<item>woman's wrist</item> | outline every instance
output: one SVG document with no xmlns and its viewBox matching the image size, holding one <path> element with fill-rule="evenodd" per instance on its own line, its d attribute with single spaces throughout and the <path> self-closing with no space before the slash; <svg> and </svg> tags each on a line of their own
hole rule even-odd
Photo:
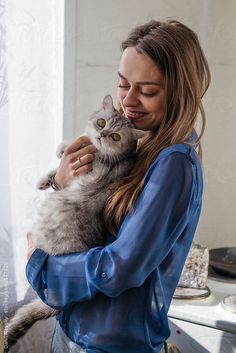
<svg viewBox="0 0 236 353">
<path fill-rule="evenodd" d="M 62 190 L 61 189 L 61 188 L 59 184 L 58 183 L 55 178 L 56 176 L 56 174 L 53 174 L 49 179 L 49 183 L 50 187 L 54 189 L 56 191 Z"/>
</svg>

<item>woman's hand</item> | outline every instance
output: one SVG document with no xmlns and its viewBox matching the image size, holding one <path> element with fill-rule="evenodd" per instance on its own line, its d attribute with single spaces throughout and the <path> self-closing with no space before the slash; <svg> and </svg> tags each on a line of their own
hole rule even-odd
<svg viewBox="0 0 236 353">
<path fill-rule="evenodd" d="M 27 233 L 28 249 L 27 256 L 27 260 L 29 260 L 29 259 L 35 250 L 36 248 L 33 242 L 32 235 L 32 233 L 30 232 Z"/>
<path fill-rule="evenodd" d="M 94 158 L 94 153 L 96 149 L 87 136 L 81 136 L 71 144 L 67 146 L 62 156 L 55 178 L 57 185 L 61 188 L 63 188 L 70 184 L 70 183 L 75 177 L 88 172 L 92 170 L 92 162 Z"/>
</svg>

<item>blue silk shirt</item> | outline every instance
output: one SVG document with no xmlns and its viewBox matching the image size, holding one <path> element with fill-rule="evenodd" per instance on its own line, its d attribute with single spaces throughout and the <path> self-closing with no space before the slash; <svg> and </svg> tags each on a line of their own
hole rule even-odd
<svg viewBox="0 0 236 353">
<path fill-rule="evenodd" d="M 107 246 L 97 247 L 85 252 L 56 256 L 50 256 L 39 248 L 35 250 L 26 267 L 26 273 L 28 280 L 39 296 L 45 303 L 62 311 L 57 318 L 68 337 L 90 353 L 158 353 L 169 335 L 167 312 L 191 244 L 197 225 L 201 209 L 203 185 L 201 164 L 193 147 L 182 144 L 177 144 L 162 150 L 147 172 L 142 190 L 132 212 L 124 220 L 116 237 L 107 236 Z"/>
</svg>

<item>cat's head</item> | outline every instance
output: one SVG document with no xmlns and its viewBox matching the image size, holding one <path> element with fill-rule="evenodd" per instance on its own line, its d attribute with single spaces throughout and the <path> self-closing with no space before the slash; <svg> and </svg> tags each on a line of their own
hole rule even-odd
<svg viewBox="0 0 236 353">
<path fill-rule="evenodd" d="M 100 153 L 105 156 L 118 157 L 130 152 L 131 151 L 135 151 L 138 138 L 139 139 L 146 135 L 146 132 L 136 129 L 133 125 L 127 118 L 122 115 L 114 108 L 112 98 L 109 94 L 103 100 L 101 109 L 93 114 L 90 119 L 88 123 L 86 131 L 92 142 Z"/>
</svg>

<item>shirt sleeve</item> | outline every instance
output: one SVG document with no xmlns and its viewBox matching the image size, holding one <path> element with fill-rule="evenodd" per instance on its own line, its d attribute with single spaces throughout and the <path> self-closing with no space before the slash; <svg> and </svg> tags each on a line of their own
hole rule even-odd
<svg viewBox="0 0 236 353">
<path fill-rule="evenodd" d="M 55 256 L 49 256 L 40 249 L 36 249 L 29 261 L 26 268 L 27 277 L 32 286 L 44 302 L 53 307 L 62 308 L 71 303 L 91 299 L 98 291 L 113 298 L 122 292 L 130 288 L 141 286 L 149 274 L 160 265 L 184 230 L 187 225 L 191 220 L 191 216 L 194 209 L 194 190 L 195 186 L 193 165 L 185 154 L 179 152 L 175 152 L 161 158 L 153 164 L 146 176 L 143 189 L 136 202 L 134 209 L 124 220 L 115 241 L 104 247 L 93 248 L 86 252 Z"/>
</svg>

